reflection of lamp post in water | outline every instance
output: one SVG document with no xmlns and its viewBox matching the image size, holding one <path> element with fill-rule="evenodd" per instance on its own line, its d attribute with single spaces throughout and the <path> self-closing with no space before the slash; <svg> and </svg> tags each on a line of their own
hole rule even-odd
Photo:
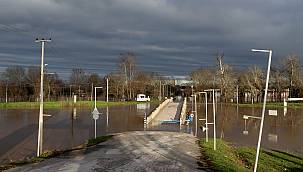
<svg viewBox="0 0 303 172">
<path fill-rule="evenodd" d="M 208 114 L 207 110 L 208 112 L 207 105 L 207 92 L 199 92 L 196 94 L 205 94 L 205 119 L 199 119 L 199 121 L 201 121 L 205 120 L 205 127 L 203 126 L 202 128 L 203 132 L 206 131 L 206 137 L 205 135 L 206 139 L 206 142 L 208 142 Z"/>
<path fill-rule="evenodd" d="M 108 132 L 109 118 L 109 108 L 107 105 L 106 110 L 106 114 L 107 118 L 105 119 L 107 119 L 106 124 L 106 132 Z"/>
<path fill-rule="evenodd" d="M 218 91 L 220 91 L 220 89 L 209 89 L 207 90 L 203 90 L 206 92 L 212 92 L 212 96 L 213 110 L 213 123 L 206 123 L 209 125 L 213 124 L 211 125 L 213 125 L 213 133 L 214 137 L 213 135 L 214 139 L 213 137 L 214 141 L 214 150 L 216 150 L 216 108 L 215 93 Z"/>
<path fill-rule="evenodd" d="M 261 119 L 261 117 L 247 115 L 243 115 L 244 123 L 245 126 L 243 127 L 245 128 L 243 132 L 244 135 L 248 135 L 247 125 L 247 121 L 245 120 L 248 120 L 250 118 L 257 119 Z"/>
<path fill-rule="evenodd" d="M 95 139 L 97 137 L 97 133 L 96 129 L 97 127 L 96 122 L 99 117 L 99 114 L 102 114 L 100 113 L 99 112 L 96 105 L 96 90 L 99 88 L 104 88 L 102 87 L 95 87 L 95 97 L 94 110 L 92 112 L 93 117 L 95 124 L 95 128 L 94 126 L 95 131 L 94 135 Z"/>
</svg>

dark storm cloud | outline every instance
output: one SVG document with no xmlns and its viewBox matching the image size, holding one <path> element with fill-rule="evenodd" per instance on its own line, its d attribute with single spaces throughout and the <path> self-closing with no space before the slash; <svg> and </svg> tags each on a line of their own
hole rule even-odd
<svg viewBox="0 0 303 172">
<path fill-rule="evenodd" d="M 253 1 L 233 0 L 227 1 L 211 0 L 207 1 L 193 0 L 93 0 L 88 1 L 76 0 L 17 0 L 13 1 L 5 0 L 0 0 L 0 51 L 1 67 L 18 64 L 27 66 L 39 64 L 40 46 L 32 41 L 38 36 L 52 37 L 53 41 L 46 46 L 46 61 L 51 69 L 65 75 L 74 67 L 81 67 L 91 72 L 105 74 L 116 70 L 119 54 L 128 51 L 133 51 L 137 56 L 138 67 L 145 70 L 158 72 L 171 75 L 185 75 L 192 70 L 200 67 L 215 66 L 215 60 L 214 55 L 218 52 L 224 52 L 226 62 L 240 68 L 252 64 L 262 65 L 267 61 L 261 54 L 252 54 L 249 50 L 253 48 L 273 48 L 275 60 L 291 52 L 302 55 L 302 22 L 303 14 L 302 10 L 303 2 L 299 0 L 269 0 L 265 1 L 257 0 Z"/>
</svg>

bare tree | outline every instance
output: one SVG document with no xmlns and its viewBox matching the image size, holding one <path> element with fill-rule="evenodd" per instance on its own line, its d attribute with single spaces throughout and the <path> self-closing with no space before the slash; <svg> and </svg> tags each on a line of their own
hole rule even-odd
<svg viewBox="0 0 303 172">
<path fill-rule="evenodd" d="M 302 96 L 302 79 L 301 75 L 300 62 L 298 56 L 294 54 L 291 54 L 286 56 L 284 61 L 283 62 L 283 69 L 286 74 L 288 81 L 289 84 L 288 85 L 290 89 L 290 93 L 292 97 Z"/>
<path fill-rule="evenodd" d="M 250 67 L 247 74 L 245 75 L 246 79 L 247 87 L 248 85 L 251 94 L 252 102 L 252 104 L 255 100 L 258 101 L 263 89 L 264 81 L 264 76 L 261 70 L 261 69 L 256 66 L 252 66 L 254 67 Z"/>
<path fill-rule="evenodd" d="M 23 99 L 24 99 L 25 96 L 27 96 L 27 91 L 24 86 L 26 78 L 25 77 L 25 70 L 23 67 L 19 66 L 11 66 L 7 68 L 3 74 L 4 77 L 9 86 L 9 91 L 14 98 L 15 101 L 19 101 Z"/>
<path fill-rule="evenodd" d="M 120 71 L 124 76 L 124 80 L 125 82 L 123 90 L 125 90 L 125 92 L 123 94 L 124 96 L 126 91 L 128 99 L 132 99 L 134 97 L 133 92 L 132 83 L 134 76 L 136 67 L 135 62 L 135 57 L 134 53 L 128 52 L 126 53 L 124 53 L 120 54 L 120 60 L 118 66 L 119 64 Z"/>
<path fill-rule="evenodd" d="M 193 71 L 190 75 L 191 79 L 195 84 L 196 90 L 200 90 L 201 91 L 205 89 L 207 89 L 213 87 L 214 82 L 215 72 L 212 71 L 208 69 L 199 69 L 195 71 Z"/>
<path fill-rule="evenodd" d="M 79 90 L 75 91 L 76 92 L 77 92 L 79 96 L 80 96 L 82 92 L 81 91 L 81 85 L 83 85 L 87 83 L 87 77 L 84 70 L 80 68 L 76 68 L 78 69 L 73 69 L 70 77 L 70 83 L 72 87 L 70 88 L 75 88 Z"/>
<path fill-rule="evenodd" d="M 230 98 L 232 98 L 234 94 L 235 86 L 235 79 L 233 76 L 232 72 L 232 68 L 228 65 L 223 63 L 224 54 L 218 54 L 217 56 L 218 68 L 219 66 L 217 74 L 220 79 L 219 84 L 221 91 L 221 95 L 225 102 Z"/>
<path fill-rule="evenodd" d="M 28 68 L 26 78 L 28 83 L 31 85 L 32 91 L 33 96 L 34 100 L 38 101 L 39 100 L 40 88 L 40 67 L 34 66 Z"/>
<path fill-rule="evenodd" d="M 271 71 L 272 70 L 270 78 L 271 78 L 270 83 L 270 87 L 274 89 L 276 93 L 277 97 L 275 97 L 275 100 L 282 101 L 281 96 L 282 92 L 287 88 L 287 78 L 281 69 L 276 67 L 272 67 Z"/>
<path fill-rule="evenodd" d="M 109 96 L 110 96 L 116 99 L 117 100 L 124 97 L 123 96 L 124 92 L 123 89 L 125 85 L 124 78 L 122 75 L 115 73 L 111 73 L 105 77 L 108 77 L 109 79 Z"/>
</svg>

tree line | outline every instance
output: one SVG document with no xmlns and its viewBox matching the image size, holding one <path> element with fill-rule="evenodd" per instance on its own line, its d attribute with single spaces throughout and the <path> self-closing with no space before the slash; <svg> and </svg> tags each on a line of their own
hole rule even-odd
<svg viewBox="0 0 303 172">
<path fill-rule="evenodd" d="M 224 62 L 224 54 L 218 54 L 216 57 L 217 63 L 217 67 L 212 69 L 203 68 L 193 71 L 190 75 L 191 80 L 192 80 L 196 90 L 199 91 L 210 88 L 217 88 L 221 90 L 220 95 L 221 101 L 228 102 L 236 99 L 236 93 L 238 92 L 240 102 L 259 102 L 263 100 L 266 76 L 266 71 L 255 65 L 243 70 L 235 70 L 229 65 Z M 271 66 L 269 85 L 269 95 L 268 97 L 269 101 L 283 101 L 284 98 L 291 97 L 303 97 L 303 81 L 300 61 L 296 54 L 290 54 L 283 58 L 283 60 L 277 64 Z"/>
<path fill-rule="evenodd" d="M 102 85 L 103 89 L 97 91 L 98 99 L 105 99 L 106 89 L 106 78 L 109 82 L 109 98 L 114 101 L 127 100 L 134 100 L 137 94 L 142 93 L 154 97 L 159 97 L 159 92 L 161 93 L 160 89 L 163 89 L 158 81 L 164 78 L 157 74 L 141 71 L 136 67 L 135 54 L 130 52 L 120 54 L 119 60 L 117 64 L 117 72 L 112 72 L 105 76 L 101 76 L 95 73 L 89 73 L 81 68 L 72 69 L 71 73 L 68 79 L 64 80 L 59 77 L 57 73 L 50 74 L 45 70 L 44 83 L 44 97 L 45 101 L 71 100 L 73 95 L 77 95 L 79 100 L 91 100 L 93 98 L 93 87 Z M 19 66 L 8 66 L 1 75 L 0 82 L 0 98 L 1 102 L 32 101 L 39 101 L 40 87 L 40 66 L 33 66 L 26 68 Z M 164 96 L 163 92 L 160 96 Z"/>
</svg>

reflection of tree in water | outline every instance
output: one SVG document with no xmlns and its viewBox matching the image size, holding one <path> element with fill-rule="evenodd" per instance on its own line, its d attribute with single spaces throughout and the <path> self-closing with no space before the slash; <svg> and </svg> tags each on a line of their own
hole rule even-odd
<svg viewBox="0 0 303 172">
<path fill-rule="evenodd" d="M 220 103 L 220 113 L 218 113 L 219 120 L 220 134 L 220 138 L 223 139 L 224 137 L 224 132 L 225 130 L 230 128 L 232 125 L 237 119 L 235 115 L 236 115 L 236 107 L 231 105 L 227 104 Z"/>
<path fill-rule="evenodd" d="M 303 110 L 302 108 L 297 109 L 290 108 L 289 107 L 288 112 L 286 115 L 286 123 L 288 128 L 289 126 L 291 134 L 294 136 L 298 133 L 297 132 L 298 127 L 302 126 L 303 124 L 303 118 L 301 114 L 302 114 L 302 110 Z"/>
</svg>

